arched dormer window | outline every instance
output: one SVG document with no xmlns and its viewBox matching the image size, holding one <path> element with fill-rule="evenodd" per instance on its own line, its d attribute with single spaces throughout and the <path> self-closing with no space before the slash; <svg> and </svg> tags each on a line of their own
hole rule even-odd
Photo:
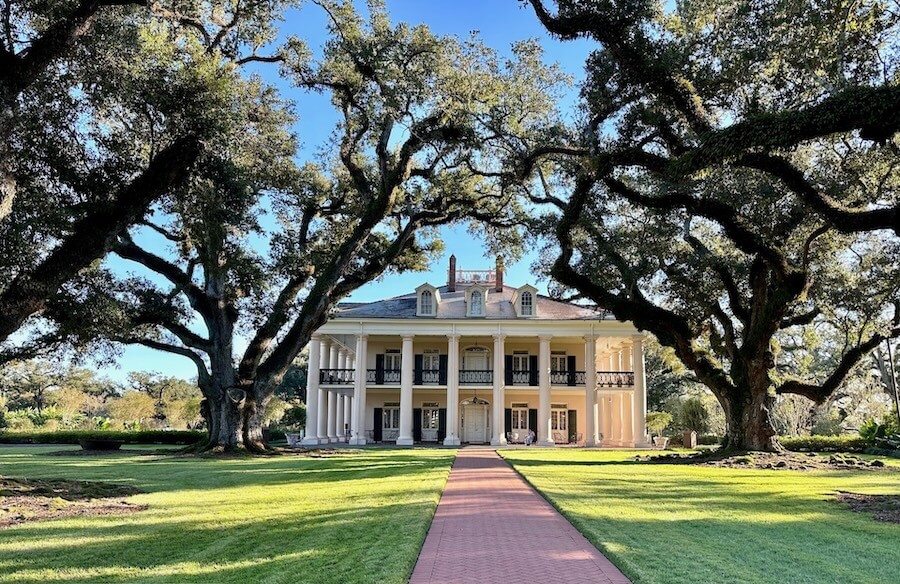
<svg viewBox="0 0 900 584">
<path fill-rule="evenodd" d="M 439 290 L 429 284 L 425 283 L 416 288 L 416 316 L 432 317 L 436 316 L 441 299 Z"/>
<path fill-rule="evenodd" d="M 431 291 L 426 290 L 421 293 L 420 300 L 420 310 L 421 314 L 426 315 L 430 315 L 434 313 L 433 306 L 433 295 Z"/>
<path fill-rule="evenodd" d="M 476 290 L 471 293 L 470 298 L 470 315 L 475 316 L 482 316 L 484 313 L 484 307 L 483 294 L 480 290 Z"/>
<path fill-rule="evenodd" d="M 521 296 L 521 316 L 533 316 L 534 311 L 533 308 L 533 294 L 529 291 L 524 291 Z"/>
<path fill-rule="evenodd" d="M 518 317 L 523 318 L 533 318 L 537 317 L 538 305 L 537 289 L 527 284 L 514 291 L 511 300 L 514 309 Z"/>
</svg>

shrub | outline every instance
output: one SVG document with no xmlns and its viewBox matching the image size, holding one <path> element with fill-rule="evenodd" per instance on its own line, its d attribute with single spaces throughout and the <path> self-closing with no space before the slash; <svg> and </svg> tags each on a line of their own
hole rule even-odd
<svg viewBox="0 0 900 584">
<path fill-rule="evenodd" d="M 672 415 L 666 412 L 649 412 L 646 417 L 646 425 L 651 432 L 660 435 L 665 428 L 671 423 L 673 418 Z"/>
<path fill-rule="evenodd" d="M 700 398 L 695 396 L 687 399 L 682 402 L 677 412 L 677 422 L 680 428 L 690 431 L 696 431 L 698 435 L 708 431 L 710 415 L 704 403 Z"/>
<path fill-rule="evenodd" d="M 127 443 L 136 444 L 168 444 L 183 445 L 194 444 L 206 436 L 205 432 L 187 431 L 169 431 L 154 430 L 150 431 L 133 432 L 111 431 L 69 431 L 47 432 L 0 432 L 0 443 L 23 444 L 77 444 L 79 440 L 87 439 L 110 440 L 121 440 Z"/>
<path fill-rule="evenodd" d="M 796 451 L 846 452 L 863 452 L 868 445 L 864 439 L 858 436 L 849 435 L 821 436 L 817 435 L 813 436 L 791 437 L 783 437 L 779 439 L 782 446 L 789 450 Z"/>
</svg>

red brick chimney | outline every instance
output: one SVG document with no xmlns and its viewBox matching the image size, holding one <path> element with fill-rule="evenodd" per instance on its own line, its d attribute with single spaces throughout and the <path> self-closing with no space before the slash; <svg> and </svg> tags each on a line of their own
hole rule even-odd
<svg viewBox="0 0 900 584">
<path fill-rule="evenodd" d="M 456 292 L 456 259 L 455 255 L 451 255 L 449 259 L 449 266 L 448 277 L 447 292 Z"/>
<path fill-rule="evenodd" d="M 495 282 L 495 292 L 503 292 L 503 286 L 504 266 L 502 258 L 497 257 L 496 261 Z"/>
</svg>

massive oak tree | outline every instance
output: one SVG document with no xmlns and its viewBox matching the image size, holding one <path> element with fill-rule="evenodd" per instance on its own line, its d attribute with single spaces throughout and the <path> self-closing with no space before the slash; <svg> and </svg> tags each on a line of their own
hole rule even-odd
<svg viewBox="0 0 900 584">
<path fill-rule="evenodd" d="M 422 269 L 441 247 L 436 227 L 460 221 L 478 221 L 497 229 L 514 226 L 518 220 L 516 199 L 501 190 L 498 179 L 475 171 L 496 157 L 509 127 L 547 116 L 553 101 L 522 80 L 556 76 L 555 69 L 543 67 L 532 43 L 517 45 L 512 60 L 505 60 L 475 41 L 435 36 L 425 26 L 392 25 L 381 3 L 372 2 L 368 21 L 362 19 L 350 3 L 321 2 L 330 20 L 330 38 L 319 61 L 281 57 L 281 66 L 298 89 L 328 94 L 341 120 L 316 163 L 297 164 L 287 104 L 276 100 L 255 112 L 253 125 L 236 133 L 228 148 L 202 160 L 192 180 L 159 215 L 166 220 L 145 226 L 172 245 L 168 254 L 148 245 L 147 233 L 121 237 L 114 254 L 153 272 L 166 286 L 138 280 L 104 286 L 115 293 L 93 297 L 86 305 L 103 305 L 113 324 L 107 338 L 142 345 L 191 359 L 197 367 L 209 434 L 205 449 L 265 451 L 262 430 L 266 407 L 291 364 L 342 298 L 386 273 Z M 272 95 L 261 86 L 259 95 Z"/>
<path fill-rule="evenodd" d="M 560 285 L 574 290 L 658 337 L 719 398 L 728 419 L 726 447 L 777 450 L 770 413 L 775 393 L 799 394 L 822 403 L 869 351 L 885 339 L 900 334 L 900 297 L 898 291 L 900 182 L 897 132 L 900 128 L 900 88 L 897 84 L 898 14 L 886 3 L 803 2 L 792 0 L 745 2 L 684 1 L 671 6 L 644 0 L 620 1 L 528 0 L 545 28 L 561 39 L 589 38 L 600 45 L 588 59 L 579 124 L 558 129 L 554 142 L 532 140 L 515 161 L 516 173 L 533 201 L 556 208 L 539 222 L 556 243 L 548 252 L 546 267 Z M 789 361 L 780 361 L 779 339 L 807 327 L 845 328 L 837 362 L 816 378 L 802 378 Z"/>
</svg>

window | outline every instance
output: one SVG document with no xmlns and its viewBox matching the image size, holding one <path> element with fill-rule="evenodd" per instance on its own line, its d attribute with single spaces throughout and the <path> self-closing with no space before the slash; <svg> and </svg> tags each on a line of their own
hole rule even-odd
<svg viewBox="0 0 900 584">
<path fill-rule="evenodd" d="M 422 417 L 422 430 L 437 430 L 439 426 L 439 407 L 437 402 L 423 402 Z"/>
<path fill-rule="evenodd" d="M 395 402 L 396 403 L 385 403 L 383 410 L 383 422 L 382 426 L 384 430 L 399 430 L 400 411 L 399 404 Z"/>
<path fill-rule="evenodd" d="M 399 371 L 401 368 L 401 351 L 396 349 L 388 349 L 385 354 L 385 370 L 390 371 Z"/>
<path fill-rule="evenodd" d="M 555 352 L 555 351 L 551 353 L 551 371 L 558 372 L 567 372 L 567 356 L 565 352 Z"/>
<path fill-rule="evenodd" d="M 567 431 L 567 410 L 561 409 L 563 410 L 551 410 L 551 429 L 554 430 Z"/>
<path fill-rule="evenodd" d="M 528 430 L 528 408 L 512 408 L 512 430 Z"/>
<path fill-rule="evenodd" d="M 521 294 L 521 316 L 533 316 L 533 296 L 531 292 L 526 291 Z"/>
<path fill-rule="evenodd" d="M 436 349 L 425 349 L 423 357 L 423 371 L 438 371 L 440 367 L 439 351 Z"/>
<path fill-rule="evenodd" d="M 423 315 L 434 315 L 434 298 L 432 293 L 430 290 L 426 290 L 421 293 L 420 300 L 420 313 Z"/>
<path fill-rule="evenodd" d="M 470 315 L 475 316 L 479 316 L 483 315 L 483 296 L 481 291 L 476 290 L 471 293 L 470 298 Z"/>
</svg>

